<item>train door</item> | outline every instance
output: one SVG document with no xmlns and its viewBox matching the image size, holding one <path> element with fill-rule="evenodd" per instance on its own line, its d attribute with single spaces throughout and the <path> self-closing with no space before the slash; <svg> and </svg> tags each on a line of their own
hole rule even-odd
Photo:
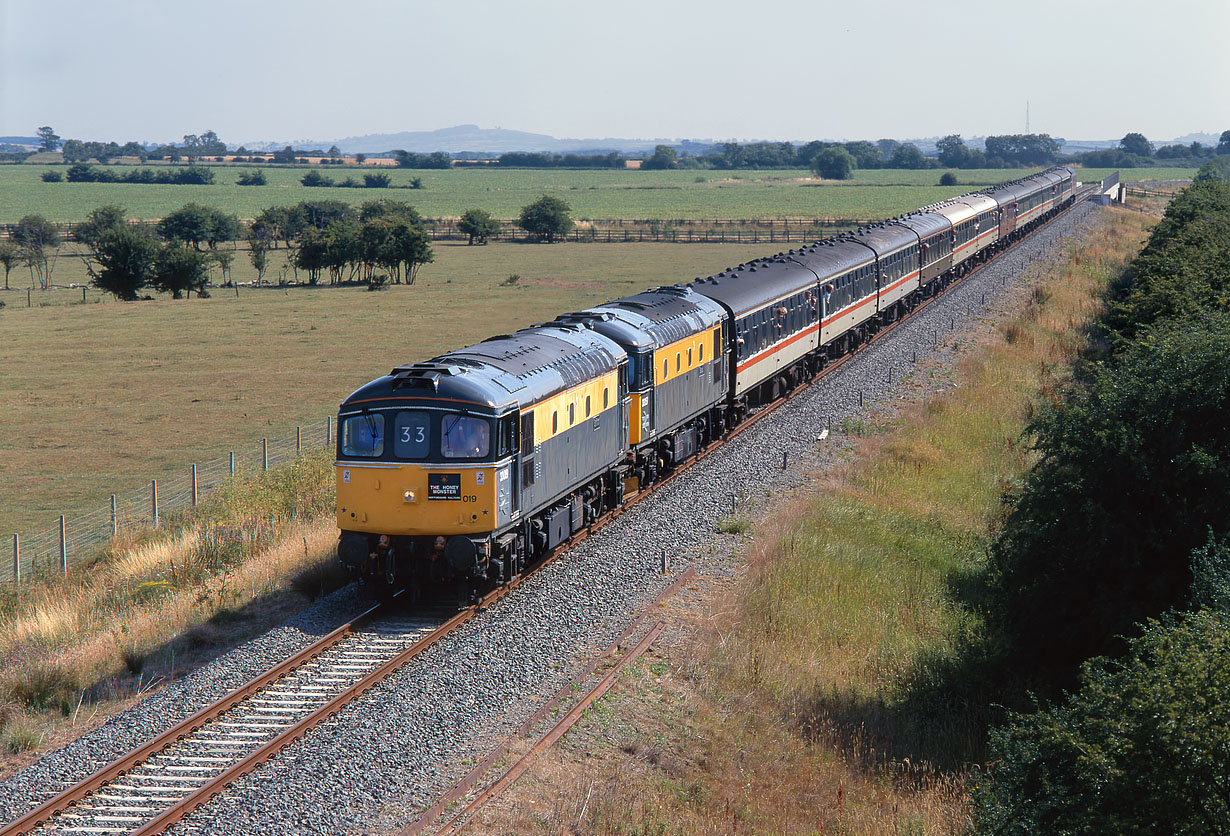
<svg viewBox="0 0 1230 836">
<path fill-rule="evenodd" d="M 536 477 L 535 417 L 533 410 L 521 413 L 520 434 L 520 472 L 516 481 L 519 486 L 517 494 L 517 501 L 513 507 L 524 510 L 532 507 Z"/>
<path fill-rule="evenodd" d="M 999 234 L 1001 238 L 1006 237 L 1015 231 L 1017 212 L 1017 204 L 1015 200 L 1000 205 L 1000 227 Z"/>
<path fill-rule="evenodd" d="M 620 426 L 621 430 L 620 443 L 626 450 L 630 445 L 630 402 L 628 378 L 629 372 L 629 364 L 624 364 L 619 367 L 618 382 L 618 397 L 620 408 Z M 630 362 L 636 362 L 633 357 Z"/>
</svg>

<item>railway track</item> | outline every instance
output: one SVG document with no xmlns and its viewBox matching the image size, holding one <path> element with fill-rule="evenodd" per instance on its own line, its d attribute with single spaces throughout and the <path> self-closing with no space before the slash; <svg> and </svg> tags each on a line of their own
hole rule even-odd
<svg viewBox="0 0 1230 836">
<path fill-rule="evenodd" d="M 631 497 L 625 505 L 603 517 L 525 575 L 461 611 L 395 615 L 389 607 L 373 607 L 310 646 L 75 785 L 68 788 L 0 830 L 0 836 L 33 833 L 153 834 L 162 832 L 219 793 L 239 777 L 269 759 L 375 685 L 469 621 L 537 571 L 602 527 L 768 416 L 789 398 L 789 394 L 760 408 L 723 440 L 711 445 L 656 484 Z M 869 345 L 928 307 L 939 294 L 871 337 Z M 812 382 L 830 375 L 856 355 L 848 354 L 828 365 Z M 1078 192 L 1077 203 L 1088 195 Z"/>
</svg>

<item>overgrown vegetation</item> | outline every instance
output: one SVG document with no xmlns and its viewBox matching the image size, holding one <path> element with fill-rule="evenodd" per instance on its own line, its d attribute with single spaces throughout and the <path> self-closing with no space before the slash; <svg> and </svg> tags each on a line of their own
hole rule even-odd
<svg viewBox="0 0 1230 836">
<path fill-rule="evenodd" d="M 1014 718 L 993 737 L 997 765 L 975 795 L 978 832 L 987 834 L 1141 832 L 1223 833 L 1227 814 L 1224 778 L 1230 768 L 1225 746 L 1230 716 L 1230 682 L 1224 672 L 1230 624 L 1225 615 L 1230 564 L 1225 506 L 1230 487 L 1230 315 L 1224 261 L 1230 250 L 1230 184 L 1212 180 L 1195 183 L 1174 199 L 1140 256 L 1116 286 L 1104 330 L 1110 337 L 1030 425 L 1028 435 L 1042 458 L 1014 496 L 1002 537 L 992 550 L 991 614 L 1002 664 L 1030 675 L 1029 684 L 1050 697 L 1058 686 L 1079 686 L 1074 693 Z M 1091 654 L 1106 654 L 1086 663 L 1077 678 L 1076 665 Z"/>
<path fill-rule="evenodd" d="M 0 703 L 10 707 L 0 714 L 0 740 L 13 752 L 40 746 L 67 723 L 75 725 L 83 706 L 91 715 L 156 683 L 165 682 L 293 612 L 297 608 L 346 581 L 334 558 L 336 531 L 331 515 L 333 501 L 330 451 L 321 450 L 270 472 L 242 474 L 210 497 L 198 510 L 170 516 L 158 530 L 130 531 L 65 578 L 47 578 L 0 590 Z"/>
</svg>

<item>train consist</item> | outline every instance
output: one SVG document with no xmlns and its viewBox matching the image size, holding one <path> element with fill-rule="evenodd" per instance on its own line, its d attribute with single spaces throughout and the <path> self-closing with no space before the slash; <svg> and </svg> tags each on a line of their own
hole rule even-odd
<svg viewBox="0 0 1230 836">
<path fill-rule="evenodd" d="M 340 561 L 374 593 L 441 586 L 471 594 L 507 581 L 742 422 L 750 410 L 805 383 L 826 367 L 1075 200 L 1074 171 L 1062 167 L 920 209 L 914 213 L 733 268 L 683 286 L 660 287 L 404 367 L 365 385 L 346 398 L 339 409 L 336 471 Z"/>
</svg>

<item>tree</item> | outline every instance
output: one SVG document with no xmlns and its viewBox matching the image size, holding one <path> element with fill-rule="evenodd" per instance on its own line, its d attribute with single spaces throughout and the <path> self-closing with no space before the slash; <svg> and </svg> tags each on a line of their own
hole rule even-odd
<svg viewBox="0 0 1230 836">
<path fill-rule="evenodd" d="M 949 135 L 937 141 L 936 147 L 939 161 L 943 166 L 951 168 L 959 168 L 965 165 L 969 157 L 969 151 L 960 135 Z"/>
<path fill-rule="evenodd" d="M 72 236 L 77 242 L 82 243 L 94 250 L 98 242 L 104 234 L 126 225 L 126 209 L 115 205 L 103 205 L 92 210 L 86 220 L 75 225 L 72 231 Z"/>
<path fill-rule="evenodd" d="M 993 162 L 997 157 L 1002 164 L 1027 166 L 1051 164 L 1059 153 L 1059 144 L 1047 134 L 1017 135 L 988 136 L 985 141 L 986 156 Z"/>
<path fill-rule="evenodd" d="M 367 159 L 366 154 L 362 153 L 356 153 L 354 156 L 355 163 L 359 165 L 363 165 Z"/>
<path fill-rule="evenodd" d="M 359 221 L 364 222 L 379 218 L 397 219 L 414 226 L 422 226 L 423 220 L 421 214 L 408 203 L 387 198 L 381 198 L 376 200 L 366 201 L 359 207 Z"/>
<path fill-rule="evenodd" d="M 1013 667 L 1056 685 L 1069 684 L 1083 659 L 1119 652 L 1134 625 L 1183 603 L 1192 578 L 1187 556 L 1206 540 L 1208 527 L 1225 528 L 1225 497 L 1230 494 L 1230 425 L 1224 419 L 1230 407 L 1230 316 L 1205 314 L 1178 327 L 1156 327 L 1143 339 L 1128 343 L 1111 360 L 1088 369 L 1085 382 L 1041 410 L 1026 432 L 1040 458 L 1015 496 L 990 556 L 990 621 L 1005 641 Z"/>
<path fill-rule="evenodd" d="M 926 168 L 928 164 L 926 159 L 916 145 L 912 143 L 898 144 L 894 150 L 888 164 L 889 168 L 906 169 L 919 169 Z"/>
<path fill-rule="evenodd" d="M 195 291 L 199 295 L 204 291 L 208 278 L 208 257 L 199 251 L 172 241 L 158 251 L 154 266 L 152 286 L 161 291 L 171 293 L 173 299 L 181 299 Z"/>
<path fill-rule="evenodd" d="M 1081 834 L 1187 834 L 1201 836 L 1227 833 L 1230 820 L 1230 746 L 1230 664 L 1230 619 L 1224 611 L 1206 611 L 1149 622 L 1142 635 L 1132 640 L 1123 663 L 1098 659 L 1085 666 L 1081 690 L 1058 706 L 1012 716 L 1008 724 L 991 734 L 991 761 L 997 765 L 973 788 L 974 832 L 983 836 L 1063 836 Z"/>
<path fill-rule="evenodd" d="M 146 231 L 127 224 L 122 224 L 102 232 L 92 246 L 94 264 L 87 263 L 93 284 L 102 290 L 113 294 L 122 301 L 134 301 L 137 297 L 137 292 L 153 279 L 155 262 L 159 251 L 159 245 Z"/>
<path fill-rule="evenodd" d="M 1230 181 L 1230 158 L 1220 157 L 1220 156 L 1204 163 L 1197 172 L 1193 179 L 1198 182 L 1208 180 Z"/>
<path fill-rule="evenodd" d="M 1125 135 L 1121 140 L 1119 144 L 1119 149 L 1125 152 L 1147 158 L 1152 157 L 1153 153 L 1151 145 L 1144 135 L 1136 132 L 1132 132 Z"/>
<path fill-rule="evenodd" d="M 60 148 L 60 138 L 50 126 L 42 126 L 37 129 L 37 134 L 39 138 L 40 142 L 39 150 L 45 152 L 54 152 Z"/>
<path fill-rule="evenodd" d="M 241 236 L 242 229 L 237 218 L 214 208 L 193 203 L 189 203 L 167 215 L 156 226 L 158 234 L 166 241 L 180 241 L 191 245 L 193 249 L 199 250 L 202 243 L 206 243 L 212 250 L 222 241 L 235 240 Z"/>
<path fill-rule="evenodd" d="M 845 148 L 838 146 L 823 148 L 811 161 L 811 168 L 817 175 L 825 179 L 838 180 L 844 180 L 850 178 L 855 167 L 855 159 Z"/>
<path fill-rule="evenodd" d="M 520 227 L 538 239 L 552 244 L 557 238 L 565 236 L 573 227 L 569 204 L 556 197 L 544 195 L 537 200 L 521 209 L 518 223 Z"/>
<path fill-rule="evenodd" d="M 24 260 L 31 269 L 32 281 L 37 278 L 40 287 L 45 290 L 50 286 L 50 276 L 54 265 L 48 254 L 49 249 L 58 247 L 61 239 L 57 227 L 42 216 L 31 214 L 21 218 L 11 232 L 11 238 L 24 249 Z"/>
<path fill-rule="evenodd" d="M 24 262 L 24 254 L 22 248 L 12 241 L 0 241 L 0 266 L 4 266 L 5 280 L 5 289 L 9 291 L 9 275 L 12 268 L 19 265 Z"/>
<path fill-rule="evenodd" d="M 1216 147 L 1216 153 L 1219 155 L 1223 155 L 1230 154 L 1230 129 L 1221 133 L 1218 144 Z"/>
<path fill-rule="evenodd" d="M 268 266 L 267 252 L 274 243 L 273 231 L 268 227 L 254 224 L 248 229 L 249 253 L 249 258 L 253 267 L 257 272 L 257 286 L 259 287 L 263 280 L 263 276 Z"/>
<path fill-rule="evenodd" d="M 677 153 L 675 149 L 667 145 L 657 145 L 653 154 L 642 163 L 641 169 L 646 170 L 662 170 L 675 168 L 677 164 Z"/>
<path fill-rule="evenodd" d="M 459 220 L 457 226 L 458 230 L 469 237 L 468 244 L 474 245 L 476 238 L 480 244 L 485 244 L 489 236 L 499 233 L 500 223 L 488 213 L 481 209 L 467 209 Z"/>
<path fill-rule="evenodd" d="M 367 173 L 363 175 L 365 188 L 389 188 L 391 185 L 391 179 L 389 175 L 382 172 L 376 173 Z"/>
<path fill-rule="evenodd" d="M 940 186 L 954 186 L 958 185 L 958 177 L 952 172 L 945 172 L 941 177 L 939 183 Z"/>
</svg>

